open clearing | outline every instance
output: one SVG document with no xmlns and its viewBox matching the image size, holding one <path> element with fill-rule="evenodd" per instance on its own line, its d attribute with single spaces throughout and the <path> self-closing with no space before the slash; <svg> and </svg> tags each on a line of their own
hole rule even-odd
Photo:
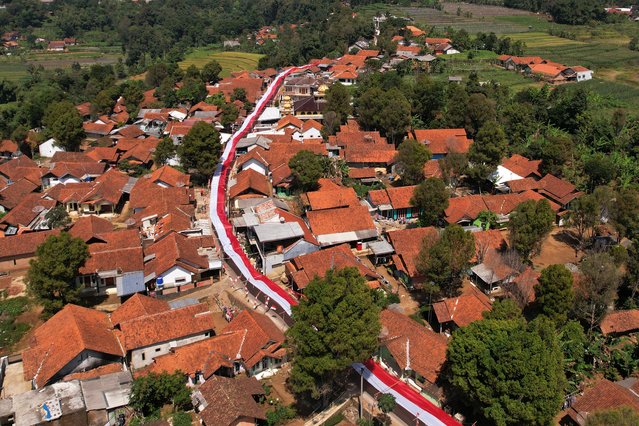
<svg viewBox="0 0 639 426">
<path fill-rule="evenodd" d="M 221 77 L 228 77 L 232 72 L 243 70 L 256 70 L 259 59 L 264 55 L 254 53 L 234 52 L 230 51 L 222 52 L 218 50 L 207 48 L 199 48 L 186 55 L 185 60 L 179 63 L 180 68 L 185 69 L 194 64 L 199 69 L 212 60 L 218 61 L 222 67 Z"/>
</svg>

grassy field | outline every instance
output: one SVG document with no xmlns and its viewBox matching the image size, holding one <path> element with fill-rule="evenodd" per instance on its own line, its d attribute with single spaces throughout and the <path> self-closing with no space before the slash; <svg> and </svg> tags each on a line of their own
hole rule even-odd
<svg viewBox="0 0 639 426">
<path fill-rule="evenodd" d="M 108 49 L 104 51 L 101 49 L 84 49 L 77 48 L 68 52 L 30 52 L 20 56 L 0 56 L 0 77 L 4 78 L 11 81 L 17 81 L 23 78 L 27 75 L 27 66 L 31 64 L 36 66 L 41 64 L 45 69 L 67 68 L 76 62 L 83 66 L 86 66 L 98 63 L 105 64 L 113 64 L 117 62 L 118 58 L 122 58 L 122 54 L 116 49 Z"/>
<path fill-rule="evenodd" d="M 229 76 L 231 72 L 243 70 L 255 70 L 259 60 L 263 55 L 253 53 L 233 52 L 221 52 L 217 50 L 209 48 L 194 49 L 191 53 L 187 54 L 184 61 L 180 62 L 180 68 L 185 69 L 192 65 L 194 65 L 200 69 L 207 63 L 213 60 L 218 61 L 222 67 L 221 77 Z"/>
<path fill-rule="evenodd" d="M 387 11 L 398 16 L 408 17 L 413 19 L 416 24 L 433 26 L 439 29 L 450 27 L 457 29 L 463 28 L 470 33 L 493 31 L 498 34 L 523 32 L 528 30 L 528 24 L 516 21 L 499 20 L 504 17 L 517 18 L 533 16 L 530 12 L 495 6 L 488 6 L 457 2 L 443 3 L 442 10 L 420 7 L 400 7 L 382 4 L 366 5 L 356 10 L 365 16 L 373 16 L 378 13 Z M 460 13 L 459 17 L 456 13 L 459 7 Z"/>
</svg>

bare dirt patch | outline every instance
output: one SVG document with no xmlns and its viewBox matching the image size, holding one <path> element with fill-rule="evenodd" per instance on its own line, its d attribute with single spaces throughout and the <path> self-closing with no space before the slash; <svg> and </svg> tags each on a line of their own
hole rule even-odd
<svg viewBox="0 0 639 426">
<path fill-rule="evenodd" d="M 537 269 L 541 269 L 554 264 L 577 263 L 581 260 L 584 254 L 574 248 L 574 241 L 567 234 L 566 230 L 562 228 L 555 228 L 542 244 L 541 252 L 536 256 L 532 258 L 533 266 Z"/>
</svg>

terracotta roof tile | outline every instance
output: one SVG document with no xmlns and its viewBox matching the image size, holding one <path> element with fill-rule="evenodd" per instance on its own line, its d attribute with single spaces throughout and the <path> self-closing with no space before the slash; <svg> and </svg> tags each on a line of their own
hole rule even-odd
<svg viewBox="0 0 639 426">
<path fill-rule="evenodd" d="M 468 153 L 473 140 L 468 138 L 465 129 L 461 128 L 457 129 L 436 129 L 414 130 L 415 138 L 426 145 L 433 155 L 445 155 L 452 152 L 459 153 Z"/>
<path fill-rule="evenodd" d="M 634 309 L 630 310 L 624 310 L 614 311 L 607 314 L 600 323 L 600 327 L 604 335 L 611 334 L 624 334 L 638 330 L 639 330 L 639 309 Z"/>
<path fill-rule="evenodd" d="M 16 206 L 0 219 L 0 224 L 11 225 L 18 227 L 27 227 L 33 221 L 48 210 L 56 206 L 56 201 L 42 198 L 43 194 L 37 193 L 30 193 L 24 197 Z"/>
<path fill-rule="evenodd" d="M 0 205 L 9 210 L 17 206 L 24 196 L 35 191 L 39 187 L 27 179 L 21 179 L 7 186 L 0 190 Z"/>
<path fill-rule="evenodd" d="M 127 351 L 202 333 L 214 330 L 213 317 L 206 304 L 199 304 L 143 316 L 120 323 L 120 342 Z"/>
<path fill-rule="evenodd" d="M 626 388 L 605 379 L 600 379 L 590 388 L 586 390 L 566 412 L 572 418 L 579 424 L 585 424 L 587 416 L 595 412 L 612 409 L 624 406 L 629 407 L 636 411 L 639 411 L 639 397 Z"/>
<path fill-rule="evenodd" d="M 235 360 L 240 360 L 237 357 L 240 352 L 246 333 L 243 331 L 229 331 L 216 336 L 176 348 L 170 353 L 154 358 L 153 363 L 147 368 L 139 372 L 143 374 L 150 372 L 160 373 L 164 371 L 169 372 L 179 371 L 193 376 L 198 370 L 203 373 L 205 380 L 214 374 L 222 367 L 232 368 Z"/>
<path fill-rule="evenodd" d="M 322 190 L 309 192 L 306 194 L 308 198 L 310 206 L 312 210 L 320 210 L 343 207 L 358 206 L 359 204 L 359 200 L 353 188 L 347 187 L 339 187 L 338 189 Z"/>
<path fill-rule="evenodd" d="M 103 233 L 96 236 L 98 241 L 93 243 L 89 244 L 90 257 L 85 264 L 80 270 L 80 274 L 91 274 L 105 271 L 118 270 L 124 272 L 135 272 L 144 270 L 143 257 L 143 252 L 140 237 L 137 230 L 131 229 Z"/>
<path fill-rule="evenodd" d="M 176 232 L 170 232 L 145 249 L 145 256 L 155 255 L 155 257 L 144 265 L 145 276 L 154 273 L 156 277 L 160 276 L 176 265 L 190 272 L 195 274 L 203 270 L 208 270 L 209 264 L 207 256 L 198 254 L 198 241 L 187 237 Z"/>
<path fill-rule="evenodd" d="M 75 373 L 64 376 L 63 381 L 82 380 L 88 380 L 99 377 L 105 375 L 119 372 L 126 371 L 121 363 L 111 363 L 92 369 L 88 371 Z"/>
<path fill-rule="evenodd" d="M 491 310 L 491 304 L 487 296 L 473 286 L 469 285 L 464 288 L 462 295 L 454 298 L 448 298 L 433 304 L 433 309 L 439 323 L 453 322 L 459 327 L 464 327 L 475 321 L 483 319 L 483 312 Z"/>
<path fill-rule="evenodd" d="M 74 237 L 79 238 L 86 242 L 90 241 L 93 238 L 101 234 L 113 231 L 113 224 L 107 220 L 94 215 L 81 216 L 72 226 L 69 230 L 69 233 Z"/>
<path fill-rule="evenodd" d="M 119 157 L 118 151 L 116 147 L 93 147 L 86 151 L 86 156 L 95 161 L 100 162 L 116 163 Z"/>
<path fill-rule="evenodd" d="M 354 179 L 360 179 L 375 178 L 377 175 L 375 168 L 349 168 L 349 178 Z"/>
<path fill-rule="evenodd" d="M 166 186 L 179 187 L 189 186 L 190 182 L 190 175 L 183 173 L 172 167 L 167 165 L 164 165 L 154 171 L 151 175 L 149 179 L 153 182 L 157 184 L 165 184 Z"/>
<path fill-rule="evenodd" d="M 12 236 L 0 238 L 0 260 L 2 261 L 6 260 L 33 257 L 38 246 L 44 242 L 50 235 L 57 235 L 61 232 L 58 230 L 27 232 Z"/>
<path fill-rule="evenodd" d="M 506 159 L 502 162 L 501 166 L 524 178 L 534 175 L 534 176 L 541 177 L 539 170 L 540 165 L 542 161 L 540 160 L 530 160 L 527 158 L 517 154 L 513 154 L 510 158 Z"/>
<path fill-rule="evenodd" d="M 13 141 L 8 139 L 3 139 L 5 140 L 0 140 L 0 152 L 5 152 L 14 153 L 19 151 L 19 148 L 16 142 Z"/>
<path fill-rule="evenodd" d="M 264 391 L 260 383 L 254 378 L 245 377 L 233 379 L 217 376 L 213 376 L 198 388 L 208 405 L 199 414 L 204 425 L 209 426 L 229 426 L 237 424 L 244 419 L 250 419 L 250 422 L 255 422 L 255 419 L 266 420 L 266 414 L 264 408 L 255 401 L 254 396 L 264 395 Z"/>
<path fill-rule="evenodd" d="M 416 261 L 425 240 L 430 244 L 434 244 L 439 238 L 439 232 L 433 227 L 427 227 L 423 228 L 413 228 L 388 232 L 387 236 L 395 251 L 396 255 L 400 261 L 400 265 L 395 264 L 398 269 L 402 270 L 413 278 L 418 276 Z"/>
<path fill-rule="evenodd" d="M 44 386 L 72 360 L 84 350 L 89 350 L 116 357 L 122 357 L 124 353 L 114 334 L 107 314 L 99 311 L 69 304 L 36 330 L 31 340 L 30 347 L 23 352 L 24 379 L 29 380 L 35 377 L 35 382 L 38 387 Z"/>
<path fill-rule="evenodd" d="M 170 310 L 170 305 L 166 301 L 136 293 L 128 299 L 111 314 L 111 322 L 115 327 L 124 322 Z"/>
<path fill-rule="evenodd" d="M 288 273 L 293 279 L 298 289 L 304 289 L 316 276 L 321 278 L 325 276 L 326 272 L 332 268 L 337 270 L 347 267 L 353 267 L 357 268 L 361 275 L 369 281 L 375 281 L 380 277 L 373 271 L 364 266 L 354 255 L 347 244 L 343 244 L 297 257 L 286 264 L 286 269 Z"/>
<path fill-rule="evenodd" d="M 382 338 L 382 342 L 386 346 L 401 369 L 409 368 L 417 373 L 434 385 L 437 380 L 441 369 L 446 359 L 447 341 L 445 337 L 421 325 L 405 315 L 387 309 L 381 312 Z M 406 350 L 408 344 L 409 350 L 408 357 L 411 365 L 407 365 L 407 357 Z"/>
<path fill-rule="evenodd" d="M 236 174 L 235 178 L 236 180 L 235 184 L 229 188 L 229 196 L 233 198 L 248 192 L 266 196 L 270 196 L 271 190 L 268 178 L 264 175 L 252 169 L 246 169 Z"/>
<path fill-rule="evenodd" d="M 358 231 L 367 230 L 376 230 L 375 225 L 370 215 L 366 206 L 355 206 L 344 208 L 332 209 L 307 212 L 307 216 L 311 229 L 316 236 L 330 234 Z"/>
</svg>

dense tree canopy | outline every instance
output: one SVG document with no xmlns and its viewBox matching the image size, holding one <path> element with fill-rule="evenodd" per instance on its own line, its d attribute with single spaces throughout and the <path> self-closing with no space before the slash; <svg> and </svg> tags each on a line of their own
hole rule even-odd
<svg viewBox="0 0 639 426">
<path fill-rule="evenodd" d="M 309 393 L 315 399 L 328 394 L 344 384 L 345 372 L 353 362 L 365 361 L 376 349 L 381 328 L 379 321 L 379 309 L 374 302 L 373 291 L 366 284 L 365 280 L 354 267 L 337 271 L 329 270 L 324 278 L 315 278 L 304 290 L 305 297 L 301 299 L 298 306 L 293 307 L 294 325 L 286 332 L 292 355 L 292 366 L 290 384 L 295 393 Z"/>
<path fill-rule="evenodd" d="M 306 150 L 301 150 L 289 160 L 289 167 L 291 170 L 294 180 L 295 185 L 299 188 L 305 191 L 314 190 L 318 188 L 318 181 L 325 173 L 327 164 L 326 163 L 326 158 L 322 156 Z"/>
<path fill-rule="evenodd" d="M 138 377 L 133 381 L 129 405 L 141 414 L 145 416 L 157 413 L 165 404 L 172 404 L 176 410 L 191 408 L 191 392 L 186 385 L 185 377 L 183 373 L 179 371 L 172 373 L 164 372 L 160 373 L 151 372 L 145 375 Z"/>
<path fill-rule="evenodd" d="M 219 161 L 222 149 L 219 132 L 210 124 L 200 121 L 194 125 L 183 139 L 177 150 L 181 165 L 184 169 L 193 171 L 202 176 L 208 176 L 212 175 Z"/>
<path fill-rule="evenodd" d="M 27 289 L 44 307 L 44 314 L 48 316 L 55 313 L 69 303 L 79 303 L 81 288 L 76 281 L 79 270 L 89 257 L 88 247 L 82 239 L 76 238 L 63 231 L 60 235 L 48 237 L 36 250 L 36 257 L 30 263 L 30 267 L 27 274 Z"/>
<path fill-rule="evenodd" d="M 554 223 L 555 215 L 548 202 L 544 199 L 538 201 L 530 200 L 520 204 L 510 216 L 509 225 L 511 245 L 524 259 L 528 259 L 530 255 L 536 253 L 539 249 L 541 243 L 551 230 Z"/>
<path fill-rule="evenodd" d="M 538 305 L 542 314 L 547 316 L 558 323 L 564 323 L 567 319 L 567 315 L 572 309 L 574 301 L 573 284 L 573 280 L 572 273 L 563 265 L 558 264 L 549 266 L 542 270 L 538 285 L 536 285 L 535 290 L 536 297 L 535 301 Z"/>
<path fill-rule="evenodd" d="M 399 145 L 398 152 L 395 159 L 396 168 L 401 176 L 403 185 L 416 185 L 424 180 L 424 165 L 431 158 L 431 154 L 424 144 L 413 139 L 407 139 Z"/>
<path fill-rule="evenodd" d="M 508 425 L 535 425 L 544 426 L 550 423 L 561 407 L 566 380 L 563 372 L 562 357 L 552 323 L 537 321 L 527 325 L 522 318 L 507 320 L 487 319 L 473 322 L 469 326 L 456 330 L 448 347 L 449 378 L 453 394 L 459 394 L 460 400 L 471 408 L 477 417 L 484 419 L 481 424 Z"/>
<path fill-rule="evenodd" d="M 411 205 L 415 207 L 419 210 L 419 218 L 421 226 L 432 226 L 437 225 L 439 220 L 443 217 L 445 211 L 449 204 L 449 198 L 450 194 L 442 180 L 437 178 L 428 178 L 417 186 L 410 201 Z"/>
<path fill-rule="evenodd" d="M 65 101 L 53 104 L 47 108 L 43 120 L 43 122 L 51 136 L 56 139 L 56 145 L 68 151 L 77 151 L 85 135 L 82 118 L 72 103 Z"/>
</svg>

